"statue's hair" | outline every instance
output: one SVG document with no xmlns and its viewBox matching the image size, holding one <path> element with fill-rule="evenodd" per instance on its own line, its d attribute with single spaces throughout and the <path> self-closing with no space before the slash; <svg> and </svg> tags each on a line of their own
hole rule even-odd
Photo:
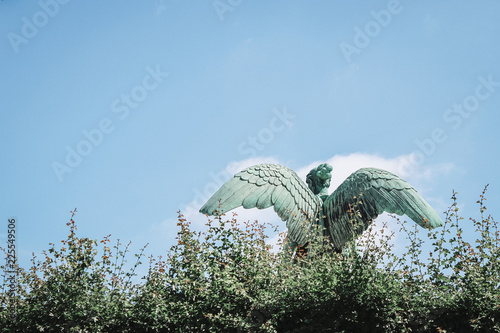
<svg viewBox="0 0 500 333">
<path fill-rule="evenodd" d="M 318 177 L 317 178 L 316 171 L 317 173 L 317 168 L 313 168 L 307 175 L 306 178 L 306 182 L 311 190 L 313 190 L 314 183 L 316 182 Z"/>
<path fill-rule="evenodd" d="M 320 192 L 316 189 L 319 187 L 324 187 L 324 180 L 320 179 L 317 174 L 317 172 L 321 169 L 325 168 L 328 165 L 325 163 L 322 164 L 321 164 L 317 167 L 313 169 L 307 174 L 306 178 L 306 182 L 308 185 L 308 187 L 316 194 Z"/>
</svg>

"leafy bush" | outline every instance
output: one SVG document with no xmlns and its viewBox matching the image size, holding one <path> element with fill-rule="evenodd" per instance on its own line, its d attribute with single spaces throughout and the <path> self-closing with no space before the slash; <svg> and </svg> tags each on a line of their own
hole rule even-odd
<svg viewBox="0 0 500 333">
<path fill-rule="evenodd" d="M 275 227 L 254 222 L 238 223 L 235 218 L 218 217 L 208 221 L 205 232 L 193 232 L 188 221 L 179 213 L 177 242 L 164 257 L 149 258 L 149 271 L 141 283 L 132 283 L 132 279 L 144 256 L 142 248 L 131 270 L 124 269 L 129 246 L 122 247 L 118 240 L 111 250 L 109 235 L 100 241 L 77 237 L 73 211 L 69 224 L 69 236 L 58 249 L 53 243 L 40 261 L 34 255 L 30 269 L 19 268 L 17 290 L 13 295 L 5 281 L 0 294 L 0 325 L 4 332 L 52 331 L 59 332 L 335 332 L 500 332 L 499 250 L 500 238 L 497 221 L 486 215 L 484 191 L 479 200 L 481 219 L 470 219 L 477 238 L 469 242 L 463 235 L 464 221 L 459 215 L 456 193 L 452 196 L 452 204 L 446 213 L 445 227 L 432 230 L 413 228 L 398 220 L 401 230 L 410 241 L 404 254 L 396 255 L 392 248 L 393 234 L 384 223 L 380 229 L 370 228 L 357 243 L 351 242 L 342 253 L 336 253 L 324 240 L 309 246 L 307 256 L 292 253 L 285 247 L 281 252 L 272 251 L 266 241 L 268 230 L 276 231 Z M 430 246 L 431 250 L 428 256 L 423 253 Z"/>
<path fill-rule="evenodd" d="M 29 269 L 18 268 L 17 290 L 15 294 L 8 293 L 4 282 L 0 298 L 2 309 L 0 320 L 4 332 L 53 331 L 79 331 L 82 327 L 87 331 L 106 331 L 120 327 L 122 322 L 126 321 L 131 300 L 140 289 L 130 282 L 133 272 L 123 272 L 125 254 L 128 247 L 121 251 L 119 241 L 114 247 L 116 254 L 107 246 L 110 241 L 108 236 L 101 239 L 102 255 L 98 258 L 98 242 L 84 237 L 80 238 L 76 236 L 77 227 L 73 218 L 76 212 L 76 208 L 67 224 L 70 232 L 67 239 L 62 241 L 62 246 L 58 249 L 51 242 L 48 252 L 43 251 L 44 260 L 38 260 L 33 254 L 32 265 Z M 116 261 L 110 261 L 114 255 Z M 11 315 L 14 308 L 15 316 Z M 138 261 L 134 268 L 141 263 Z"/>
</svg>

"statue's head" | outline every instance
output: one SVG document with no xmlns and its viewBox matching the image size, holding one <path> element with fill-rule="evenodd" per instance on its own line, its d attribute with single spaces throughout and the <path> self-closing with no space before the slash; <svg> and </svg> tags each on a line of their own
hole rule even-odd
<svg viewBox="0 0 500 333">
<path fill-rule="evenodd" d="M 318 166 L 310 171 L 306 177 L 306 181 L 309 187 L 314 194 L 319 195 L 324 189 L 325 191 L 329 188 L 332 175 L 331 176 L 331 171 L 333 170 L 332 166 L 327 163 L 323 163 Z M 325 194 L 327 193 L 322 193 Z"/>
</svg>

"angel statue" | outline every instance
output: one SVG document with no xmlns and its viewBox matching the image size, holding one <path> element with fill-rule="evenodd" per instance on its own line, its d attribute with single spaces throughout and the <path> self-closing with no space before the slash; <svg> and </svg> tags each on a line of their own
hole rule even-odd
<svg viewBox="0 0 500 333">
<path fill-rule="evenodd" d="M 225 183 L 200 209 L 201 213 L 209 215 L 220 215 L 238 207 L 264 209 L 273 206 L 276 213 L 286 224 L 288 231 L 287 240 L 292 249 L 306 248 L 310 239 L 307 234 L 313 226 L 319 226 L 336 251 L 340 252 L 346 242 L 363 233 L 377 216 L 385 212 L 400 215 L 406 215 L 422 227 L 431 228 L 442 226 L 442 221 L 436 212 L 417 192 L 414 188 L 401 178 L 385 170 L 373 168 L 362 168 L 353 173 L 329 196 L 328 193 L 333 169 L 331 165 L 324 163 L 308 172 L 305 184 L 294 171 L 287 167 L 276 164 L 260 164 L 246 168 Z"/>
</svg>

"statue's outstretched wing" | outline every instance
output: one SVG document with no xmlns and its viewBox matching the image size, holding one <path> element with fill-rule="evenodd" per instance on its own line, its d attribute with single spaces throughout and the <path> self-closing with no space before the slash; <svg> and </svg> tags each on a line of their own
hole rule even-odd
<svg viewBox="0 0 500 333">
<path fill-rule="evenodd" d="M 325 201 L 323 207 L 323 212 L 326 217 L 325 226 L 328 230 L 334 246 L 340 249 L 349 240 L 355 235 L 359 235 L 366 230 L 373 219 L 384 212 L 400 215 L 406 215 L 422 227 L 432 228 L 442 226 L 442 221 L 436 212 L 417 192 L 414 188 L 401 178 L 387 171 L 373 168 L 362 168 L 350 175 Z"/>
<path fill-rule="evenodd" d="M 275 211 L 283 221 L 287 221 L 288 235 L 291 241 L 301 245 L 305 245 L 305 231 L 304 224 L 311 225 L 318 213 L 322 204 L 321 200 L 315 195 L 293 170 L 277 164 L 259 164 L 245 169 L 237 174 L 223 185 L 205 204 L 200 210 L 201 213 L 212 215 L 221 214 L 238 207 L 263 209 L 273 206 Z"/>
</svg>

